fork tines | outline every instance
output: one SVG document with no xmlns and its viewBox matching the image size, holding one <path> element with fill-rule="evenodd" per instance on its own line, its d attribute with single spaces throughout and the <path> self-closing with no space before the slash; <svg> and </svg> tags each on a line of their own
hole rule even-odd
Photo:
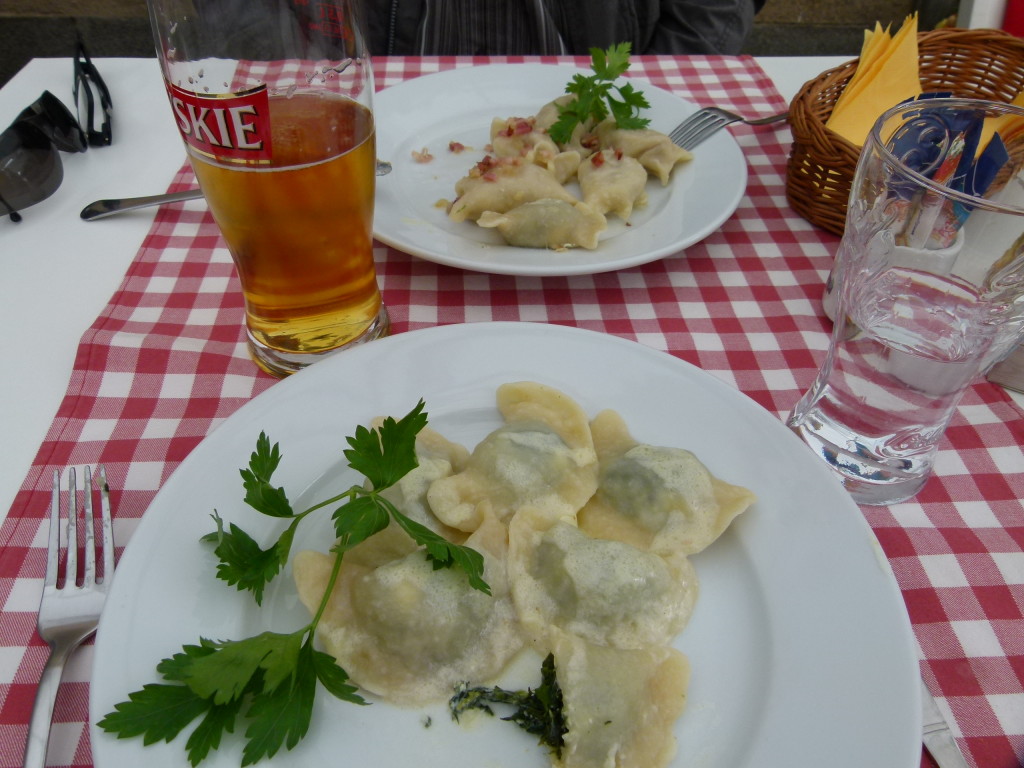
<svg viewBox="0 0 1024 768">
<path fill-rule="evenodd" d="M 104 583 L 114 570 L 114 550 L 111 511 L 105 469 L 102 465 L 97 468 L 99 487 L 102 563 L 102 577 L 97 576 L 93 477 L 90 467 L 84 468 L 84 486 L 81 501 L 83 524 L 84 584 Z M 78 533 L 79 499 L 76 470 L 71 466 L 68 471 L 68 516 L 66 526 L 66 558 L 64 574 L 64 586 L 76 585 L 78 572 Z M 58 566 L 61 522 L 60 505 L 61 488 L 60 481 L 60 471 L 55 469 L 52 488 L 48 542 L 47 564 L 44 586 L 57 587 L 59 570 Z"/>
<path fill-rule="evenodd" d="M 692 149 L 709 136 L 732 121 L 718 112 L 707 109 L 701 109 L 674 129 L 669 135 L 670 140 L 677 145 L 684 149 Z"/>
</svg>

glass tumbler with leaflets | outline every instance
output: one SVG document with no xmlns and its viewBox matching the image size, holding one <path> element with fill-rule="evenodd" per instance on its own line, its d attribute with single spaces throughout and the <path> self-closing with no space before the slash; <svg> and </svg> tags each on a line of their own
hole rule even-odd
<svg viewBox="0 0 1024 768">
<path fill-rule="evenodd" d="M 889 504 L 915 496 L 930 476 L 941 440 L 961 398 L 976 379 L 1012 350 L 1024 333 L 1024 145 L 1024 110 L 1009 105 L 963 99 L 923 98 L 893 107 L 878 119 L 864 147 L 853 182 L 844 233 L 826 294 L 826 306 L 833 301 L 835 323 L 827 355 L 812 387 L 799 402 L 786 422 L 829 465 L 859 504 Z"/>
<path fill-rule="evenodd" d="M 196 177 L 234 261 L 244 296 L 247 339 L 252 357 L 261 368 L 277 376 L 292 373 L 330 353 L 383 336 L 390 326 L 378 286 L 372 252 L 372 223 L 375 187 L 375 133 L 372 106 L 373 74 L 354 0 L 147 0 L 170 105 Z"/>
</svg>

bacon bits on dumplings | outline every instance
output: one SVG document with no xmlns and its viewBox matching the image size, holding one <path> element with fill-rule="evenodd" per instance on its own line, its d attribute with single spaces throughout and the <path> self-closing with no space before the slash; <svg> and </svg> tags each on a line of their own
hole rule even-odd
<svg viewBox="0 0 1024 768">
<path fill-rule="evenodd" d="M 520 158 L 508 158 L 497 160 L 489 156 L 456 184 L 457 197 L 451 205 L 448 215 L 453 222 L 476 221 L 484 211 L 504 212 L 528 202 L 543 199 L 553 199 L 575 202 L 576 198 L 564 188 L 550 171 Z"/>
<path fill-rule="evenodd" d="M 499 386 L 494 403 L 502 421 L 470 451 L 428 428 L 420 432 L 415 446 L 419 465 L 383 495 L 407 516 L 456 543 L 472 547 L 482 554 L 491 595 L 473 589 L 461 569 L 437 569 L 403 528 L 393 524 L 346 552 L 318 628 L 318 640 L 361 688 L 397 705 L 418 706 L 446 701 L 458 686 L 496 684 L 522 649 L 554 657 L 566 728 L 561 758 L 552 758 L 554 768 L 664 768 L 675 753 L 674 727 L 685 706 L 690 674 L 689 660 L 672 646 L 692 616 L 699 591 L 697 574 L 689 556 L 709 546 L 754 499 L 751 491 L 716 478 L 691 452 L 639 443 L 617 412 L 603 411 L 593 418 L 567 393 L 536 382 L 514 382 Z M 307 551 L 297 554 L 291 567 L 301 600 L 310 611 L 316 611 L 330 582 L 335 555 Z"/>
<path fill-rule="evenodd" d="M 582 162 L 577 174 L 585 203 L 600 214 L 613 213 L 624 221 L 628 221 L 635 207 L 646 205 L 646 193 L 647 173 L 639 161 L 613 150 L 602 150 Z"/>
<path fill-rule="evenodd" d="M 595 125 L 592 119 L 576 126 L 568 142 L 559 144 L 552 140 L 549 130 L 559 118 L 559 110 L 576 97 L 568 93 L 544 105 L 535 116 L 492 119 L 488 154 L 455 184 L 457 199 L 448 208 L 449 217 L 453 222 L 475 221 L 482 226 L 495 229 L 508 245 L 562 251 L 575 247 L 599 249 L 601 232 L 610 237 L 605 216 L 614 215 L 627 224 L 634 210 L 647 204 L 646 183 L 651 176 L 666 187 L 675 168 L 693 158 L 691 153 L 676 146 L 665 134 L 649 129 L 620 129 L 612 118 Z"/>
<path fill-rule="evenodd" d="M 692 160 L 692 153 L 673 143 L 667 135 L 648 129 L 625 130 L 619 129 L 612 123 L 606 121 L 597 128 L 603 147 L 617 151 L 628 157 L 636 158 L 649 173 L 659 179 L 662 186 L 667 185 L 671 174 L 676 165 Z"/>
</svg>

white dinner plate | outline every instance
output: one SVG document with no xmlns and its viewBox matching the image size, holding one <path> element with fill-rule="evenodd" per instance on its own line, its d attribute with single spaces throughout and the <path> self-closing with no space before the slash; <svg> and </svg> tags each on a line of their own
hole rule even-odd
<svg viewBox="0 0 1024 768">
<path fill-rule="evenodd" d="M 279 534 L 281 524 L 245 508 L 238 469 L 246 465 L 261 430 L 280 445 L 283 458 L 273 483 L 284 487 L 297 508 L 321 496 L 327 486 L 352 484 L 340 454 L 355 426 L 381 415 L 402 416 L 424 397 L 433 428 L 470 447 L 500 423 L 494 404 L 495 388 L 503 382 L 533 379 L 572 395 L 591 415 L 607 407 L 620 411 L 638 441 L 693 449 L 716 475 L 752 489 L 759 499 L 717 542 L 693 559 L 702 585 L 696 611 L 675 645 L 690 657 L 693 672 L 687 708 L 675 727 L 680 749 L 671 766 L 709 768 L 916 768 L 920 758 L 919 677 L 908 617 L 888 564 L 858 508 L 811 452 L 772 415 L 718 379 L 663 352 L 597 332 L 530 323 L 492 323 L 435 327 L 390 337 L 324 360 L 266 391 L 233 414 L 187 457 L 160 490 L 123 554 L 99 629 L 91 694 L 93 724 L 143 684 L 158 681 L 155 664 L 200 638 L 241 639 L 268 629 L 291 631 L 309 622 L 285 574 L 268 593 L 262 611 L 248 597 L 214 578 L 215 559 L 200 537 L 213 529 L 212 512 L 247 529 L 265 547 Z M 271 764 L 313 766 L 328 765 L 543 768 L 549 759 L 537 742 L 510 724 L 482 717 L 469 727 L 451 722 L 444 706 L 403 710 L 378 701 L 364 708 L 337 701 L 319 690 L 309 736 L 292 752 L 280 754 Z M 96 768 L 179 768 L 185 764 L 184 737 L 144 748 L 140 739 L 118 740 L 92 726 Z M 236 768 L 242 749 L 235 735 L 206 761 L 211 768 Z M 328 549 L 330 523 L 314 523 L 295 546 Z M 539 683 L 539 661 L 516 666 L 513 685 Z"/>
<path fill-rule="evenodd" d="M 635 210 L 628 227 L 612 215 L 597 250 L 578 248 L 559 252 L 507 246 L 497 232 L 469 222 L 451 223 L 441 202 L 455 198 L 454 186 L 486 153 L 492 118 L 533 116 L 545 104 L 564 94 L 566 85 L 578 68 L 564 65 L 516 64 L 459 68 L 416 78 L 379 92 L 375 99 L 378 158 L 392 162 L 392 173 L 378 178 L 374 227 L 376 238 L 402 251 L 443 264 L 484 272 L 519 275 L 570 275 L 603 272 L 639 265 L 679 252 L 709 235 L 734 213 L 746 189 L 747 169 L 744 155 L 728 131 L 722 131 L 696 149 L 692 162 L 677 166 L 667 187 L 652 179 L 647 184 L 648 204 Z M 647 97 L 652 109 L 645 111 L 653 129 L 667 133 L 698 107 L 637 77 L 637 86 Z M 426 148 L 434 158 L 430 163 L 417 163 L 411 155 Z M 456 154 L 447 149 L 452 140 L 472 149 Z"/>
</svg>

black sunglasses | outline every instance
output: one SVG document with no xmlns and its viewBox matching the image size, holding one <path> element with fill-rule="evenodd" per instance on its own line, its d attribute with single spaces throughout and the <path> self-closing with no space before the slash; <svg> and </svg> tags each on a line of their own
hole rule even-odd
<svg viewBox="0 0 1024 768">
<path fill-rule="evenodd" d="M 74 63 L 74 86 L 73 90 L 78 112 L 78 121 L 85 133 L 90 146 L 98 147 L 110 145 L 112 140 L 111 121 L 112 103 L 108 89 L 85 49 L 80 37 L 76 43 L 76 49 Z"/>
<path fill-rule="evenodd" d="M 0 216 L 9 215 L 12 221 L 18 222 L 22 218 L 19 211 L 44 200 L 56 191 L 63 179 L 63 168 L 59 152 L 85 152 L 89 146 L 105 146 L 111 143 L 110 111 L 111 101 L 105 84 L 80 43 L 76 51 L 74 94 L 81 107 L 82 121 L 77 120 L 63 103 L 47 90 L 31 105 L 23 110 L 6 130 L 0 133 Z M 100 109 L 94 108 L 98 96 Z M 95 126 L 94 119 L 99 119 L 99 127 Z"/>
</svg>

